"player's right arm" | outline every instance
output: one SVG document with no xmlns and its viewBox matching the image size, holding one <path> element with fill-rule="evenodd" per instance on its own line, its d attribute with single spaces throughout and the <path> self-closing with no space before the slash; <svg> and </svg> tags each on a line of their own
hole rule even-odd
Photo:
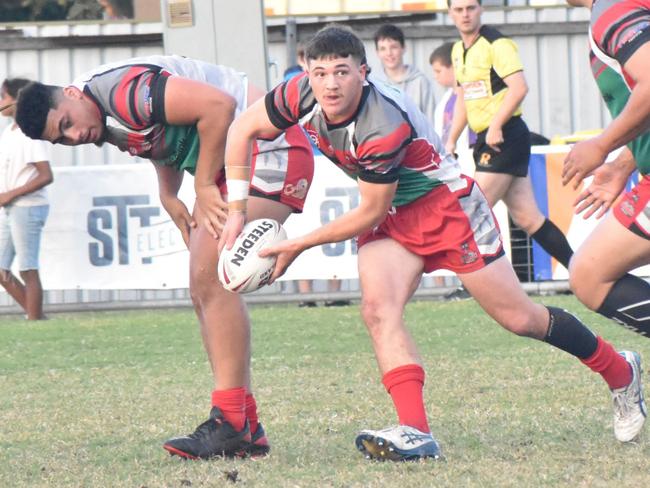
<svg viewBox="0 0 650 488">
<path fill-rule="evenodd" d="M 634 80 L 635 85 L 624 109 L 597 138 L 601 144 L 606 154 L 623 145 L 628 143 L 647 130 L 650 125 L 650 71 L 647 66 L 650 61 L 650 42 L 646 42 L 634 52 L 623 66 L 625 71 Z"/>
<path fill-rule="evenodd" d="M 233 97 L 211 85 L 180 77 L 171 76 L 166 83 L 165 92 L 165 118 L 168 123 L 174 125 L 187 125 L 196 124 L 200 142 L 200 147 L 196 167 L 194 183 L 198 206 L 205 217 L 202 223 L 216 239 L 221 224 L 226 218 L 226 205 L 217 186 L 217 177 L 224 165 L 224 154 L 228 129 L 234 118 L 236 103 Z"/>
<path fill-rule="evenodd" d="M 610 152 L 626 144 L 648 130 L 650 126 L 650 72 L 647 68 L 650 57 L 650 42 L 644 41 L 648 28 L 639 31 L 642 35 L 635 35 L 629 42 L 616 47 L 618 51 L 612 53 L 623 66 L 624 70 L 634 83 L 630 96 L 623 110 L 607 127 L 600 135 L 592 139 L 576 143 L 565 160 L 562 176 L 563 185 L 573 180 L 575 189 L 582 180 L 603 163 Z M 637 48 L 632 43 L 641 43 Z M 620 59 L 621 52 L 624 57 Z"/>
<path fill-rule="evenodd" d="M 445 151 L 449 154 L 454 155 L 456 150 L 457 140 L 467 124 L 467 116 L 464 98 L 464 92 L 462 86 L 456 86 L 454 90 L 456 94 L 456 98 L 451 125 L 447 142 L 445 146 Z"/>
<path fill-rule="evenodd" d="M 186 206 L 178 197 L 178 192 L 181 186 L 183 178 L 183 173 L 178 171 L 172 167 L 160 165 L 153 163 L 156 170 L 159 187 L 159 196 L 162 205 L 180 231 L 185 244 L 189 249 L 189 240 L 191 229 L 196 228 L 196 223 L 189 212 Z"/>
<path fill-rule="evenodd" d="M 277 262 L 269 283 L 273 282 L 282 275 L 299 254 L 306 250 L 319 245 L 336 242 L 341 242 L 360 235 L 378 225 L 384 220 L 391 207 L 398 183 L 397 181 L 386 183 L 372 183 L 359 178 L 358 182 L 360 197 L 359 205 L 326 224 L 302 236 L 282 241 L 272 246 L 264 248 L 259 254 L 263 257 L 276 256 Z"/>
</svg>

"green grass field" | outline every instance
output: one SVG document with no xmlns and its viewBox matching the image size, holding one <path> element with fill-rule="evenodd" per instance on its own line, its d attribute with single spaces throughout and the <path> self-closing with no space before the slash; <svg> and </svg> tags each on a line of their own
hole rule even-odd
<svg viewBox="0 0 650 488">
<path fill-rule="evenodd" d="M 382 463 L 366 461 L 354 448 L 355 433 L 362 428 L 380 428 L 396 423 L 391 400 L 381 386 L 372 351 L 356 306 L 337 309 L 299 309 L 293 306 L 254 308 L 254 380 L 260 415 L 272 443 L 272 454 L 266 459 L 191 462 L 169 457 L 160 445 L 169 436 L 188 433 L 207 416 L 212 382 L 192 310 L 163 310 L 55 315 L 40 324 L 12 318 L 0 319 L 0 487 L 206 487 L 231 486 L 278 487 L 385 487 L 546 486 L 601 487 L 648 486 L 650 482 L 650 442 L 648 434 L 625 446 L 614 441 L 609 394 L 604 382 L 573 358 L 544 344 L 505 333 L 471 302 L 420 302 L 409 305 L 407 319 L 424 355 L 427 373 L 425 394 L 431 425 L 446 457 L 446 462 Z M 636 349 L 650 362 L 650 342 L 584 309 L 573 297 L 549 297 L 542 301 L 571 309 L 619 348 Z"/>
</svg>

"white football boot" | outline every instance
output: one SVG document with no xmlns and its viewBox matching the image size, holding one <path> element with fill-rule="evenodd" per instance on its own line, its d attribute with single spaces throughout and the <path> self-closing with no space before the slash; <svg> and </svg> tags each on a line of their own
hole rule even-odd
<svg viewBox="0 0 650 488">
<path fill-rule="evenodd" d="M 381 430 L 363 430 L 357 435 L 355 443 L 359 451 L 363 453 L 367 459 L 399 461 L 414 460 L 429 458 L 438 459 L 442 457 L 440 446 L 430 433 L 424 433 L 417 429 L 406 425 L 399 425 Z"/>
<path fill-rule="evenodd" d="M 643 393 L 641 377 L 642 370 L 640 357 L 638 353 L 629 351 L 621 351 L 620 353 L 626 360 L 630 366 L 632 371 L 632 380 L 630 384 L 625 387 L 611 390 L 614 412 L 614 429 L 616 438 L 621 442 L 628 442 L 634 439 L 638 435 L 642 428 L 647 416 L 647 412 Z"/>
</svg>

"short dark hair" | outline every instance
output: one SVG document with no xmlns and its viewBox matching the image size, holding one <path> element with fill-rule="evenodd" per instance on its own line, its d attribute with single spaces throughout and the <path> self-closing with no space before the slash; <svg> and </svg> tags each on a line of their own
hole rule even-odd
<svg viewBox="0 0 650 488">
<path fill-rule="evenodd" d="M 361 64 L 367 64 L 365 49 L 363 43 L 352 31 L 349 27 L 338 24 L 333 24 L 325 27 L 318 31 L 314 37 L 308 42 L 305 48 L 305 54 L 306 60 L 315 60 L 330 57 L 340 57 L 344 58 L 350 56 L 359 60 Z"/>
<path fill-rule="evenodd" d="M 451 54 L 454 43 L 452 42 L 447 42 L 437 47 L 431 54 L 429 58 L 429 64 L 432 64 L 436 61 L 440 62 L 443 66 L 448 67 L 452 66 L 452 61 Z"/>
<path fill-rule="evenodd" d="M 390 39 L 398 41 L 403 48 L 405 45 L 405 39 L 403 31 L 398 27 L 392 24 L 384 24 L 379 27 L 374 36 L 375 47 L 378 43 L 381 39 Z"/>
<path fill-rule="evenodd" d="M 22 78 L 8 78 L 3 81 L 2 85 L 2 89 L 12 98 L 16 99 L 20 90 L 25 86 L 30 83 L 30 80 Z"/>
<path fill-rule="evenodd" d="M 453 0 L 447 0 L 447 4 L 448 8 L 450 7 Z M 481 5 L 482 5 L 482 0 L 477 0 L 478 4 Z"/>
<path fill-rule="evenodd" d="M 21 89 L 18 95 L 15 118 L 16 122 L 24 134 L 33 139 L 40 139 L 44 131 L 49 111 L 52 108 L 56 108 L 59 102 L 62 88 L 58 86 L 46 85 L 39 82 L 31 82 Z"/>
</svg>

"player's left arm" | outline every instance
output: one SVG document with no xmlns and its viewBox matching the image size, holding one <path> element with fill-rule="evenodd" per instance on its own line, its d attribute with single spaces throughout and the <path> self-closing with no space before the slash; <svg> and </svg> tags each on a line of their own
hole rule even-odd
<svg viewBox="0 0 650 488">
<path fill-rule="evenodd" d="M 274 272 L 271 278 L 271 282 L 281 276 L 300 253 L 312 247 L 327 243 L 340 242 L 357 236 L 371 229 L 381 223 L 391 207 L 397 186 L 397 182 L 387 183 L 371 183 L 359 179 L 360 205 L 325 225 L 307 234 L 297 238 L 287 240 L 260 252 L 260 256 L 277 255 L 277 260 Z"/>
<path fill-rule="evenodd" d="M 216 183 L 218 175 L 224 165 L 224 156 L 228 129 L 234 118 L 237 103 L 229 94 L 211 85 L 181 77 L 172 76 L 166 81 L 164 106 L 166 122 L 173 125 L 189 125 L 196 124 L 200 142 L 200 147 L 194 180 L 197 202 L 204 218 L 202 222 L 214 237 L 218 237 L 218 230 L 227 216 L 225 203 L 222 198 Z"/>
<path fill-rule="evenodd" d="M 498 145 L 503 143 L 503 138 L 502 127 L 513 115 L 524 99 L 528 91 L 528 86 L 523 71 L 518 71 L 503 78 L 507 87 L 506 92 L 501 105 L 490 123 L 486 136 L 486 143 L 498 151 Z"/>
</svg>

